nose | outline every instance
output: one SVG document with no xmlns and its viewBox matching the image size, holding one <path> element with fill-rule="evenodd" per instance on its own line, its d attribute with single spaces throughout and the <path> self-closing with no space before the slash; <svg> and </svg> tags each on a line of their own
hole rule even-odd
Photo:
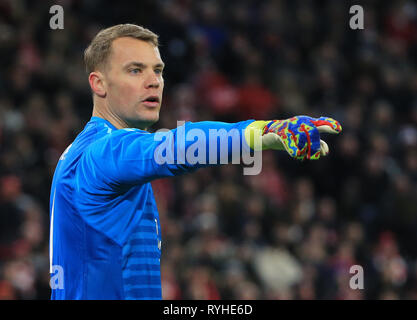
<svg viewBox="0 0 417 320">
<path fill-rule="evenodd" d="M 159 88 L 161 84 L 161 79 L 154 71 L 150 72 L 146 80 L 145 85 L 146 88 Z"/>
</svg>

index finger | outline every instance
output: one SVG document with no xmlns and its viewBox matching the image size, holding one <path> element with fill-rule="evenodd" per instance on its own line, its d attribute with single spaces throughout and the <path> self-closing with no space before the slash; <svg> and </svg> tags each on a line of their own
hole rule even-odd
<svg viewBox="0 0 417 320">
<path fill-rule="evenodd" d="M 316 126 L 320 133 L 324 132 L 327 133 L 337 134 L 341 132 L 342 131 L 342 127 L 338 121 L 332 118 L 328 117 L 320 117 L 320 118 L 316 120 L 312 120 L 313 124 Z"/>
</svg>

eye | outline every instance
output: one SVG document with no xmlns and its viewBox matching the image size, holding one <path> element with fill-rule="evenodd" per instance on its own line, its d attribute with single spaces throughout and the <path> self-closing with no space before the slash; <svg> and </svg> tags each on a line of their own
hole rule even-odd
<svg viewBox="0 0 417 320">
<path fill-rule="evenodd" d="M 163 72 L 163 70 L 161 69 L 155 69 L 155 73 L 158 74 L 162 74 Z"/>
<path fill-rule="evenodd" d="M 129 72 L 129 73 L 134 74 L 138 74 L 142 71 L 138 68 L 133 68 L 135 69 L 131 69 Z"/>
</svg>

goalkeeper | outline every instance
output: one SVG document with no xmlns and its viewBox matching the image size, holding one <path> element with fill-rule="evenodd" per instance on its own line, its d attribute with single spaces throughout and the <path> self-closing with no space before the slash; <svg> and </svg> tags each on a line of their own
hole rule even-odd
<svg viewBox="0 0 417 320">
<path fill-rule="evenodd" d="M 286 120 L 258 121 L 250 120 L 231 124 L 211 121 L 189 123 L 170 131 L 173 138 L 161 141 L 145 130 L 158 120 L 164 84 L 163 77 L 164 64 L 159 53 L 157 36 L 149 30 L 135 25 L 125 24 L 114 26 L 99 32 L 85 51 L 84 56 L 89 83 L 93 94 L 93 110 L 92 117 L 83 130 L 61 156 L 57 165 L 53 179 L 50 198 L 50 267 L 52 292 L 51 299 L 162 299 L 160 271 L 161 233 L 158 213 L 150 181 L 157 178 L 173 176 L 189 172 L 208 165 L 199 163 L 192 164 L 188 161 L 160 164 L 155 158 L 156 149 L 164 142 L 168 150 L 179 150 L 173 155 L 176 160 L 180 154 L 186 154 L 191 145 L 188 141 L 181 145 L 177 140 L 181 128 L 186 134 L 195 128 L 209 135 L 210 129 L 224 130 L 248 148 L 284 150 L 294 159 L 318 159 L 329 152 L 327 144 L 319 138 L 321 132 L 338 133 L 342 130 L 338 122 L 330 118 L 323 117 L 316 119 L 306 116 L 298 116 Z M 242 153 L 244 148 L 236 151 L 227 145 L 227 159 L 231 159 L 235 152 Z M 207 148 L 219 150 L 219 140 L 208 141 Z"/>
</svg>

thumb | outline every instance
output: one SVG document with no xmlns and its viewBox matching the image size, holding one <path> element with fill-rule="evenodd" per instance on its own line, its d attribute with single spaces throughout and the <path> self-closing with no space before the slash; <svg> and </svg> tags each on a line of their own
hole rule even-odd
<svg viewBox="0 0 417 320">
<path fill-rule="evenodd" d="M 337 134 L 341 132 L 342 130 L 340 123 L 332 118 L 328 117 L 320 117 L 319 119 L 313 120 L 312 121 L 313 123 L 317 128 L 320 133 L 326 133 Z"/>
<path fill-rule="evenodd" d="M 329 153 L 329 148 L 326 142 L 322 140 L 320 140 L 320 154 L 323 156 L 327 156 Z"/>
</svg>

